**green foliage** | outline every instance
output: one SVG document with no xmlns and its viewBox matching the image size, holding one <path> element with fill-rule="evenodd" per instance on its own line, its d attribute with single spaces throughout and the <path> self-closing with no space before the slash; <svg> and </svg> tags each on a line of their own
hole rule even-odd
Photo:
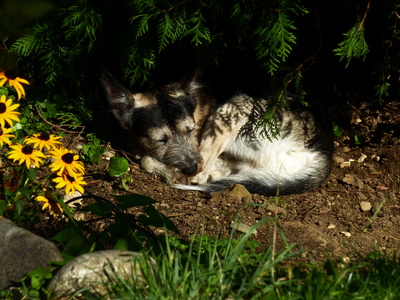
<svg viewBox="0 0 400 300">
<path fill-rule="evenodd" d="M 345 130 L 336 123 L 334 123 L 332 127 L 333 127 L 333 132 L 336 137 L 342 137 L 344 131 Z"/>
<path fill-rule="evenodd" d="M 53 276 L 52 272 L 51 270 L 41 267 L 31 271 L 25 276 L 20 280 L 23 284 L 24 288 L 27 292 L 26 293 L 31 299 L 35 298 L 39 299 L 41 297 L 39 297 L 41 293 L 45 293 L 45 286 Z"/>
<path fill-rule="evenodd" d="M 173 237 L 166 235 L 165 240 L 159 247 L 148 252 L 142 252 L 143 256 L 134 262 L 140 269 L 143 279 L 139 279 L 135 275 L 130 279 L 126 278 L 107 286 L 111 298 L 126 299 L 258 299 L 355 299 L 397 299 L 400 291 L 400 269 L 397 257 L 389 257 L 381 254 L 373 253 L 359 261 L 348 264 L 333 261 L 328 259 L 323 266 L 308 265 L 291 262 L 296 260 L 298 256 L 290 252 L 292 245 L 285 250 L 274 254 L 268 249 L 264 252 L 258 254 L 254 252 L 254 246 L 249 239 L 250 234 L 246 234 L 237 240 L 212 238 L 201 235 L 189 242 L 185 242 Z M 265 219 L 251 229 L 253 230 L 265 221 Z M 95 295 L 84 295 L 90 297 Z"/>
<path fill-rule="evenodd" d="M 369 52 L 369 48 L 365 40 L 365 29 L 364 25 L 362 21 L 358 21 L 347 33 L 344 33 L 345 39 L 339 43 L 338 48 L 334 49 L 335 54 L 339 56 L 341 60 L 347 60 L 346 67 L 348 67 L 350 63 L 353 58 L 361 58 L 365 60 L 367 55 Z"/>
<path fill-rule="evenodd" d="M 268 72 L 272 75 L 278 70 L 282 62 L 285 62 L 292 50 L 291 44 L 296 44 L 296 38 L 294 31 L 296 28 L 293 21 L 291 20 L 289 15 L 285 13 L 285 7 L 281 7 L 284 9 L 278 8 L 276 9 L 275 13 L 269 14 L 264 22 L 267 26 L 256 30 L 255 33 L 259 41 L 256 48 L 258 58 L 264 62 L 264 65 Z M 307 13 L 307 10 L 298 5 L 297 6 L 289 9 L 292 11 L 297 11 L 297 9 L 303 13 Z M 283 4 L 287 4 L 287 1 L 282 3 Z"/>
<path fill-rule="evenodd" d="M 100 71 L 111 68 L 119 70 L 131 84 L 150 86 L 154 80 L 153 73 L 167 61 L 176 59 L 173 53 L 183 53 L 205 65 L 218 64 L 222 55 L 234 49 L 251 52 L 270 76 L 276 89 L 284 90 L 293 85 L 303 101 L 304 91 L 301 82 L 306 73 L 316 62 L 323 61 L 333 51 L 339 60 L 345 61 L 347 69 L 352 67 L 352 61 L 361 59 L 367 67 L 360 68 L 374 75 L 376 97 L 381 101 L 390 95 L 398 70 L 397 66 L 400 60 L 398 23 L 399 5 L 394 0 L 375 3 L 368 2 L 366 6 L 344 1 L 335 2 L 329 15 L 335 23 L 348 24 L 350 20 L 353 25 L 341 32 L 342 26 L 335 31 L 324 23 L 325 9 L 299 0 L 264 0 L 238 1 L 194 0 L 190 1 L 168 0 L 130 0 L 113 3 L 98 1 L 75 0 L 71 1 L 56 1 L 57 8 L 40 20 L 30 24 L 28 33 L 17 37 L 14 42 L 9 42 L 9 52 L 18 55 L 19 65 L 34 82 L 35 101 L 57 104 L 60 113 L 66 114 L 71 112 L 87 122 L 91 117 L 92 95 L 88 96 L 88 87 L 94 86 Z M 13 57 L 0 60 L 0 68 L 12 65 Z M 335 45 L 329 49 L 322 43 L 329 38 Z M 328 61 L 327 71 L 336 61 Z M 335 40 L 338 35 L 344 35 L 343 41 Z M 47 10 L 52 6 L 44 6 L 43 11 Z M 318 49 L 313 45 L 321 43 Z M 293 80 L 286 80 L 288 75 Z"/>
<path fill-rule="evenodd" d="M 265 113 L 264 113 L 260 119 L 259 123 L 257 125 L 257 130 L 261 130 L 262 134 L 271 141 L 276 138 L 279 137 L 280 132 L 279 131 L 279 125 L 275 116 L 275 112 L 278 104 L 275 104 L 268 108 Z"/>
<path fill-rule="evenodd" d="M 93 163 L 98 163 L 102 160 L 100 158 L 107 148 L 103 145 L 101 144 L 101 140 L 97 138 L 95 134 L 91 133 L 86 136 L 88 142 L 87 143 L 82 145 L 82 159 L 85 161 Z"/>
<path fill-rule="evenodd" d="M 290 257 L 290 246 L 275 259 L 269 250 L 260 255 L 252 253 L 253 245 L 249 240 L 251 233 L 241 236 L 234 244 L 232 239 L 224 240 L 208 238 L 202 235 L 197 239 L 188 243 L 186 248 L 176 239 L 166 235 L 165 242 L 161 244 L 160 248 L 145 254 L 143 259 L 136 261 L 145 280 L 139 280 L 133 277 L 131 281 L 121 281 L 110 288 L 110 293 L 120 298 L 139 299 L 224 299 L 228 298 L 239 299 L 265 296 L 273 290 L 274 285 L 271 274 L 281 259 Z M 253 231 L 267 220 L 263 219 L 249 231 Z M 155 264 L 151 263 L 150 256 L 155 260 Z"/>
<path fill-rule="evenodd" d="M 151 243 L 151 240 L 154 236 L 149 226 L 161 227 L 172 231 L 178 234 L 178 229 L 169 219 L 159 212 L 153 206 L 157 201 L 145 196 L 134 194 L 129 195 L 115 197 L 116 203 L 104 198 L 93 195 L 76 197 L 66 202 L 66 204 L 76 201 L 80 199 L 85 199 L 86 204 L 79 208 L 74 209 L 74 212 L 80 211 L 86 214 L 85 220 L 75 220 L 73 214 L 69 214 L 69 222 L 66 228 L 57 233 L 52 239 L 62 244 L 64 255 L 68 258 L 72 258 L 80 254 L 113 247 L 120 249 L 137 251 L 142 249 L 145 243 Z M 132 214 L 125 211 L 131 208 L 139 208 L 144 211 L 140 214 L 136 213 Z M 100 230 L 93 229 L 102 226 L 98 224 L 107 224 L 106 229 Z M 91 203 L 86 199 L 92 199 L 96 201 Z"/>
<path fill-rule="evenodd" d="M 125 158 L 119 157 L 111 157 L 110 160 L 109 171 L 110 175 L 115 177 L 119 177 L 126 174 L 127 173 L 129 168 L 129 164 L 127 160 Z"/>
</svg>

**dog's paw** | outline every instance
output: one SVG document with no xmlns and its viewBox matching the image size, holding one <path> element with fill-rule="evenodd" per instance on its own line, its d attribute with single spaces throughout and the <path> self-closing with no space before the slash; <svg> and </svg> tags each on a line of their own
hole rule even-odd
<svg viewBox="0 0 400 300">
<path fill-rule="evenodd" d="M 147 172 L 161 177 L 168 185 L 172 185 L 176 183 L 181 183 L 180 179 L 182 175 L 176 168 L 172 167 L 170 167 L 160 162 L 154 158 L 149 156 L 144 156 L 141 161 L 141 165 L 143 169 Z"/>
<path fill-rule="evenodd" d="M 176 169 L 175 168 L 174 184 L 188 185 L 190 182 L 187 176 L 183 174 Z"/>
<path fill-rule="evenodd" d="M 208 177 L 209 177 L 208 173 L 202 172 L 201 172 L 194 176 L 195 177 L 190 178 L 190 184 L 196 185 L 200 185 L 206 183 L 208 181 Z"/>
</svg>

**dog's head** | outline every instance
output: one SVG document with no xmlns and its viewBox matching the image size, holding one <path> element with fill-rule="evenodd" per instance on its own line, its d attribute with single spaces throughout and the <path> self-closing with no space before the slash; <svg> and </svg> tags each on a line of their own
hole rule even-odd
<svg viewBox="0 0 400 300">
<path fill-rule="evenodd" d="M 141 93 L 132 94 L 124 87 L 114 80 L 111 76 L 106 74 L 102 77 L 102 81 L 112 112 L 127 135 L 137 154 L 151 156 L 166 165 L 176 168 L 185 175 L 194 175 L 198 170 L 198 165 L 201 160 L 199 153 L 199 144 L 198 137 L 200 128 L 200 124 L 196 124 L 195 117 L 196 100 L 191 96 L 190 89 L 190 84 L 174 84 L 168 85 L 155 92 Z"/>
</svg>

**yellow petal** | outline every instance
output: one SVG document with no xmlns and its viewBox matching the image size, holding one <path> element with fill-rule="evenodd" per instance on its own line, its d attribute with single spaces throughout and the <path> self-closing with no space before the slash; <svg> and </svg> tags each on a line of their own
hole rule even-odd
<svg viewBox="0 0 400 300">
<path fill-rule="evenodd" d="M 28 84 L 30 84 L 27 80 L 19 77 L 17 77 L 16 80 L 21 83 Z"/>
</svg>

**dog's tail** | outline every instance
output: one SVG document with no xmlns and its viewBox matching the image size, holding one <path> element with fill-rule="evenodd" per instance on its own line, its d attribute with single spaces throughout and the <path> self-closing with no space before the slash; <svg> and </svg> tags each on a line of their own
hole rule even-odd
<svg viewBox="0 0 400 300">
<path fill-rule="evenodd" d="M 250 192 L 268 196 L 275 196 L 301 193 L 313 190 L 321 185 L 329 175 L 331 167 L 330 163 L 327 160 L 326 164 L 315 164 L 308 167 L 297 173 L 284 176 L 281 176 L 275 172 L 260 169 L 248 170 L 236 173 L 220 180 L 199 185 L 191 185 L 177 184 L 172 186 L 172 187 L 184 190 L 193 190 L 208 193 L 221 191 L 236 183 L 244 185 Z"/>
</svg>

